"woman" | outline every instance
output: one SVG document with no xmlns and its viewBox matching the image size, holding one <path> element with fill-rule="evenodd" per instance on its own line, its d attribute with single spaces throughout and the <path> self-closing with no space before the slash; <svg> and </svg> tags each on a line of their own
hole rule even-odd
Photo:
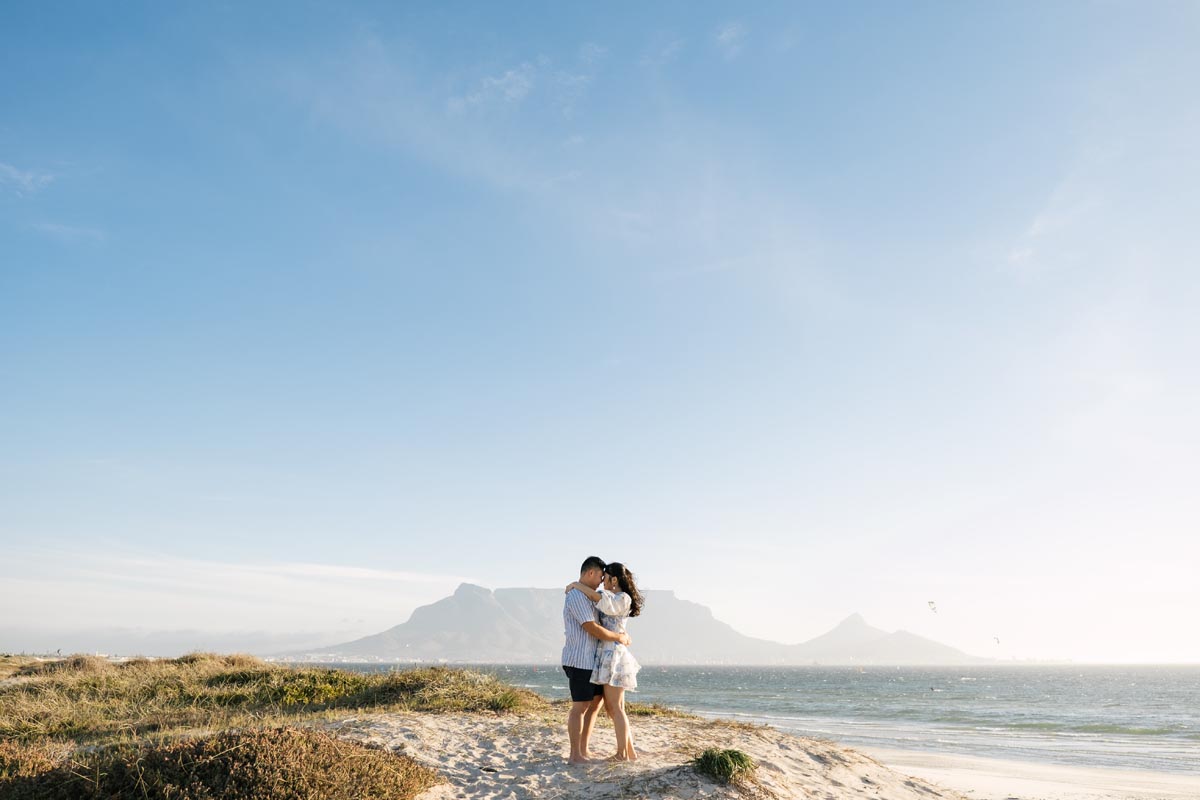
<svg viewBox="0 0 1200 800">
<path fill-rule="evenodd" d="M 590 682 L 604 686 L 605 706 L 613 720 L 616 734 L 617 750 L 613 760 L 636 760 L 628 718 L 624 705 L 625 690 L 635 690 L 637 685 L 636 676 L 640 666 L 626 645 L 615 642 L 603 642 L 598 649 L 596 665 Z M 644 601 L 635 584 L 633 575 L 623 564 L 614 562 L 605 566 L 603 582 L 598 592 L 579 582 L 568 585 L 567 590 L 578 589 L 592 601 L 601 615 L 601 625 L 608 630 L 618 633 L 626 633 L 626 619 L 639 615 Z"/>
</svg>

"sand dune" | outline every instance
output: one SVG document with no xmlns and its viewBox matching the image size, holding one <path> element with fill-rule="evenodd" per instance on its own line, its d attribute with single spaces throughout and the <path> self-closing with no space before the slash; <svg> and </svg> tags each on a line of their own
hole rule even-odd
<svg viewBox="0 0 1200 800">
<path fill-rule="evenodd" d="M 641 798 L 689 800 L 703 798 L 793 798 L 901 800 L 964 800 L 962 795 L 898 773 L 864 755 L 831 743 L 800 738 L 772 729 L 690 718 L 634 718 L 635 745 L 642 757 L 635 763 L 600 763 L 582 766 L 567 766 L 564 721 L 556 716 L 499 716 L 492 714 L 389 714 L 356 717 L 332 724 L 340 735 L 403 752 L 439 770 L 449 781 L 422 795 L 422 800 L 469 798 L 473 800 L 579 798 L 586 800 Z M 697 773 L 688 762 L 706 747 L 732 747 L 750 754 L 759 764 L 755 783 L 739 786 L 723 785 Z M 612 728 L 599 726 L 593 739 L 593 751 L 599 755 L 612 753 Z"/>
</svg>

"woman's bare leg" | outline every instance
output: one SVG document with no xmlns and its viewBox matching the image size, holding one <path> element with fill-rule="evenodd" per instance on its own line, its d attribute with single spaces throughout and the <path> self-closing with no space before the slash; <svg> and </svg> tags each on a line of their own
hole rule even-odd
<svg viewBox="0 0 1200 800">
<path fill-rule="evenodd" d="M 631 760 L 636 759 L 636 754 L 632 748 L 632 739 L 627 715 L 625 710 L 623 697 L 625 689 L 606 684 L 605 689 L 605 704 L 613 718 L 617 747 L 615 760 Z"/>
</svg>

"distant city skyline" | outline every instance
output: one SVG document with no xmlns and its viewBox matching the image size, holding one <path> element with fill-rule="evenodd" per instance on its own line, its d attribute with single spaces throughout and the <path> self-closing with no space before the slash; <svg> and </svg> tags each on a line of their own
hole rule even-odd
<svg viewBox="0 0 1200 800">
<path fill-rule="evenodd" d="M 822 633 L 852 613 L 986 657 L 1107 662 L 1198 662 L 1200 519 L 1200 231 L 1199 6 L 1189 4 L 755 5 L 662 3 L 642 8 L 349 3 L 102 7 L 83 3 L 8 9 L 0 34 L 0 652 L 49 633 L 116 628 L 345 639 L 381 631 L 466 581 L 492 588 L 562 586 L 590 553 L 629 564 L 647 588 L 672 589 L 748 635 L 794 644 Z"/>
</svg>

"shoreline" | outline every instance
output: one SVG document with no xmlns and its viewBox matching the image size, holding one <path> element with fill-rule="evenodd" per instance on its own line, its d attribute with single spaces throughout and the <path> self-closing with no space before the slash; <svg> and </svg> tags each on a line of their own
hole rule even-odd
<svg viewBox="0 0 1200 800">
<path fill-rule="evenodd" d="M 1098 767 L 1067 766 L 1037 762 L 881 748 L 857 747 L 859 751 L 895 771 L 971 797 L 975 800 L 1009 800 L 1013 798 L 1045 800 L 1192 800 L 1200 795 L 1200 776 L 1186 774 Z"/>
</svg>

